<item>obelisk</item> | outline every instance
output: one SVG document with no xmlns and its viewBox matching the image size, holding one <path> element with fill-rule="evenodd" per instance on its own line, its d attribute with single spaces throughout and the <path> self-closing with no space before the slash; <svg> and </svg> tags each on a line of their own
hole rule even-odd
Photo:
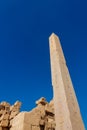
<svg viewBox="0 0 87 130">
<path fill-rule="evenodd" d="M 62 49 L 60 43 L 59 39 L 54 33 L 50 36 L 49 40 L 50 46 L 50 54 L 51 66 L 52 82 L 54 98 L 55 117 L 56 126 L 56 130 L 85 130 L 85 128 L 82 119 L 79 107 L 75 93 L 70 76 L 66 63 Z"/>
</svg>

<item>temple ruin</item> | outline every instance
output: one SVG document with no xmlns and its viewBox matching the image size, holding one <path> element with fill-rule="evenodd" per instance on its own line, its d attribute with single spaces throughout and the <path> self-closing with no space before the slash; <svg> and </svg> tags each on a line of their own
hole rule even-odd
<svg viewBox="0 0 87 130">
<path fill-rule="evenodd" d="M 27 112 L 20 112 L 21 102 L 17 101 L 16 102 L 15 104 L 11 106 L 10 104 L 6 102 L 2 102 L 0 105 L 0 130 L 55 130 L 55 119 L 54 108 L 53 99 L 49 104 L 43 96 L 42 98 L 41 98 L 37 101 L 36 102 L 37 107 L 32 110 L 33 111 Z"/>
<path fill-rule="evenodd" d="M 12 105 L 6 102 L 1 102 L 0 105 L 0 130 L 85 130 L 85 128 L 82 119 L 79 107 L 75 93 L 70 77 L 70 76 L 66 63 L 62 49 L 60 43 L 59 39 L 54 33 L 50 36 L 49 41 L 50 45 L 50 51 L 51 69 L 52 80 L 53 92 L 53 99 L 48 103 L 44 97 L 40 98 L 37 102 L 36 100 L 36 107 L 32 110 L 28 112 L 20 112 L 21 102 L 17 101 Z"/>
</svg>

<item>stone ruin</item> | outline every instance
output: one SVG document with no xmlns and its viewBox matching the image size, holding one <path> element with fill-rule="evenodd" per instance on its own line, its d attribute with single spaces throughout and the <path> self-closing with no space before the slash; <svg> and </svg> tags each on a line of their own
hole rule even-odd
<svg viewBox="0 0 87 130">
<path fill-rule="evenodd" d="M 8 102 L 1 102 L 0 105 L 0 130 L 9 130 L 9 129 L 11 126 L 12 118 L 13 120 L 15 116 L 19 114 L 21 105 L 21 102 L 17 101 L 16 103 L 15 101 L 15 104 L 11 106 Z"/>
<path fill-rule="evenodd" d="M 36 102 L 36 106 L 37 104 L 36 108 L 35 108 L 29 112 L 20 112 L 21 102 L 17 101 L 16 102 L 15 104 L 11 106 L 9 103 L 5 102 L 1 102 L 0 105 L 0 130 L 22 130 L 22 128 L 19 128 L 23 125 L 21 123 L 25 124 L 23 123 L 25 122 L 22 122 L 21 116 L 23 119 L 23 115 L 24 115 L 27 117 L 25 118 L 28 124 L 28 129 L 26 130 L 55 130 L 55 119 L 54 108 L 53 99 L 49 104 L 43 96 L 42 98 L 41 98 L 37 101 Z"/>
</svg>

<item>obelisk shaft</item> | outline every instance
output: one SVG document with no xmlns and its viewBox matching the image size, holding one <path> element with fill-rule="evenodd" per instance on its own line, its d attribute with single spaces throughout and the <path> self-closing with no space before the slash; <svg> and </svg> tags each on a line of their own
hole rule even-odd
<svg viewBox="0 0 87 130">
<path fill-rule="evenodd" d="M 50 37 L 49 39 L 50 45 L 50 51 L 51 67 L 52 79 L 52 83 L 54 94 L 54 100 L 55 114 L 56 126 L 56 130 L 85 130 L 81 116 L 78 103 L 76 97 L 73 87 L 68 70 L 67 68 L 65 59 L 63 53 L 60 43 L 60 42 L 57 36 L 53 33 Z"/>
</svg>

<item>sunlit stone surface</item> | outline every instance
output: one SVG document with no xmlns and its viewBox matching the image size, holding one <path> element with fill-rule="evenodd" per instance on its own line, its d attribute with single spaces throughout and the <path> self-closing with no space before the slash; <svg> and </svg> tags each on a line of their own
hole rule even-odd
<svg viewBox="0 0 87 130">
<path fill-rule="evenodd" d="M 52 83 L 54 94 L 54 102 L 55 116 L 56 126 L 56 130 L 83 130 L 85 129 L 83 123 L 81 116 L 79 107 L 74 90 L 70 77 L 68 69 L 66 63 L 63 53 L 60 43 L 59 39 L 54 33 L 50 36 L 49 40 L 50 44 L 50 53 L 51 67 L 52 79 Z"/>
</svg>

